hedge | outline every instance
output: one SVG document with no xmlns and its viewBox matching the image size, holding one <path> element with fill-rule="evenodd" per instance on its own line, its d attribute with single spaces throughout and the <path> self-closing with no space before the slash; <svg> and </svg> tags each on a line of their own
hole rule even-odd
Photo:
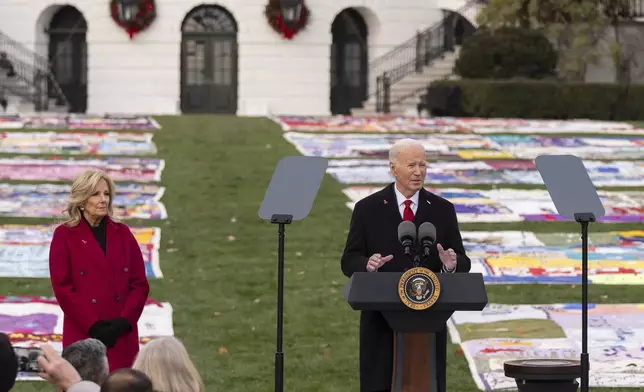
<svg viewBox="0 0 644 392">
<path fill-rule="evenodd" d="M 459 111 L 463 116 L 488 118 L 497 117 L 501 118 L 566 119 L 578 118 L 599 120 L 630 121 L 644 120 L 644 85 L 626 85 L 591 83 L 577 83 L 553 81 L 477 80 L 460 79 L 462 80 L 442 80 L 433 82 L 431 86 L 439 84 L 460 87 L 461 91 L 461 101 Z"/>
</svg>

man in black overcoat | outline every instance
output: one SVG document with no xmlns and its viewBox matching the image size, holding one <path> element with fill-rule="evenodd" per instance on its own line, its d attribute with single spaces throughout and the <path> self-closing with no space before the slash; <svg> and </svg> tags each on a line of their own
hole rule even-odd
<svg viewBox="0 0 644 392">
<path fill-rule="evenodd" d="M 398 225 L 404 220 L 410 220 L 418 227 L 424 222 L 431 222 L 436 228 L 436 246 L 432 248 L 426 267 L 437 273 L 470 272 L 471 262 L 465 253 L 454 207 L 451 202 L 428 191 L 423 188 L 426 172 L 426 156 L 424 148 L 417 140 L 403 139 L 394 144 L 389 152 L 390 170 L 395 182 L 357 202 L 352 213 L 349 232 L 341 261 L 341 269 L 348 278 L 355 272 L 402 272 L 413 268 L 412 261 L 406 256 L 397 236 Z M 387 392 L 391 390 L 393 367 L 393 332 L 382 315 L 373 311 L 362 311 L 360 317 L 360 392 Z M 437 384 L 439 392 L 446 392 L 446 361 L 447 333 L 446 329 L 436 334 Z"/>
</svg>

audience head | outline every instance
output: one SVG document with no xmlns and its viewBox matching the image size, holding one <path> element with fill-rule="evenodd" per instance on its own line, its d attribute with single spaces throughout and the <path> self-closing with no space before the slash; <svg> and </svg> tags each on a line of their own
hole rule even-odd
<svg viewBox="0 0 644 392">
<path fill-rule="evenodd" d="M 0 392 L 7 392 L 13 388 L 18 372 L 18 359 L 15 353 L 9 338 L 5 333 L 0 333 Z"/>
<path fill-rule="evenodd" d="M 192 362 L 185 347 L 179 340 L 174 337 L 162 337 L 149 341 L 140 351 L 133 365 L 133 369 L 139 370 L 149 376 L 152 381 L 155 390 L 166 392 L 204 392 L 204 384 L 196 368 Z"/>
<path fill-rule="evenodd" d="M 100 390 L 102 392 L 154 392 L 151 380 L 147 375 L 142 372 L 134 369 L 124 368 L 123 369 L 119 369 L 111 373 L 103 383 Z"/>
<path fill-rule="evenodd" d="M 70 363 L 78 372 L 82 380 L 91 381 L 99 385 L 101 385 L 109 375 L 109 366 L 107 356 L 107 348 L 100 340 L 89 338 L 74 343 L 65 348 L 62 352 L 62 357 Z"/>
</svg>

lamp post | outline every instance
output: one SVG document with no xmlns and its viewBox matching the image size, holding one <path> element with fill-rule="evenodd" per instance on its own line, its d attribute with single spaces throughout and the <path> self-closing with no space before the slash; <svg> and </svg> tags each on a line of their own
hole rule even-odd
<svg viewBox="0 0 644 392">
<path fill-rule="evenodd" d="M 281 0 L 281 8 L 280 10 L 282 21 L 286 27 L 290 30 L 294 30 L 297 26 L 300 20 L 303 8 L 303 0 Z"/>
<path fill-rule="evenodd" d="M 129 23 L 133 22 L 136 18 L 140 8 L 141 4 L 141 0 L 115 0 L 116 8 L 118 16 L 121 22 L 125 23 Z"/>
</svg>

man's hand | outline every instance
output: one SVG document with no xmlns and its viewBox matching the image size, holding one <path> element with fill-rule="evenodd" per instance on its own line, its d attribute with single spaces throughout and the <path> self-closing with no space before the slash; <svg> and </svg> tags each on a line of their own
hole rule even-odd
<svg viewBox="0 0 644 392">
<path fill-rule="evenodd" d="M 437 244 L 437 249 L 439 253 L 439 257 L 441 261 L 447 270 L 450 271 L 454 270 L 456 268 L 457 260 L 457 255 L 453 249 L 444 250 L 440 244 Z"/>
<path fill-rule="evenodd" d="M 387 262 L 393 259 L 393 255 L 390 255 L 383 257 L 379 254 L 373 254 L 369 259 L 366 267 L 367 271 L 372 272 L 377 270 L 383 265 Z"/>
<path fill-rule="evenodd" d="M 57 386 L 63 390 L 67 390 L 74 384 L 81 381 L 80 375 L 72 365 L 60 356 L 58 354 L 50 344 L 42 344 L 40 347 L 44 355 L 39 357 L 38 361 L 43 370 L 39 375 L 48 382 Z"/>
</svg>

